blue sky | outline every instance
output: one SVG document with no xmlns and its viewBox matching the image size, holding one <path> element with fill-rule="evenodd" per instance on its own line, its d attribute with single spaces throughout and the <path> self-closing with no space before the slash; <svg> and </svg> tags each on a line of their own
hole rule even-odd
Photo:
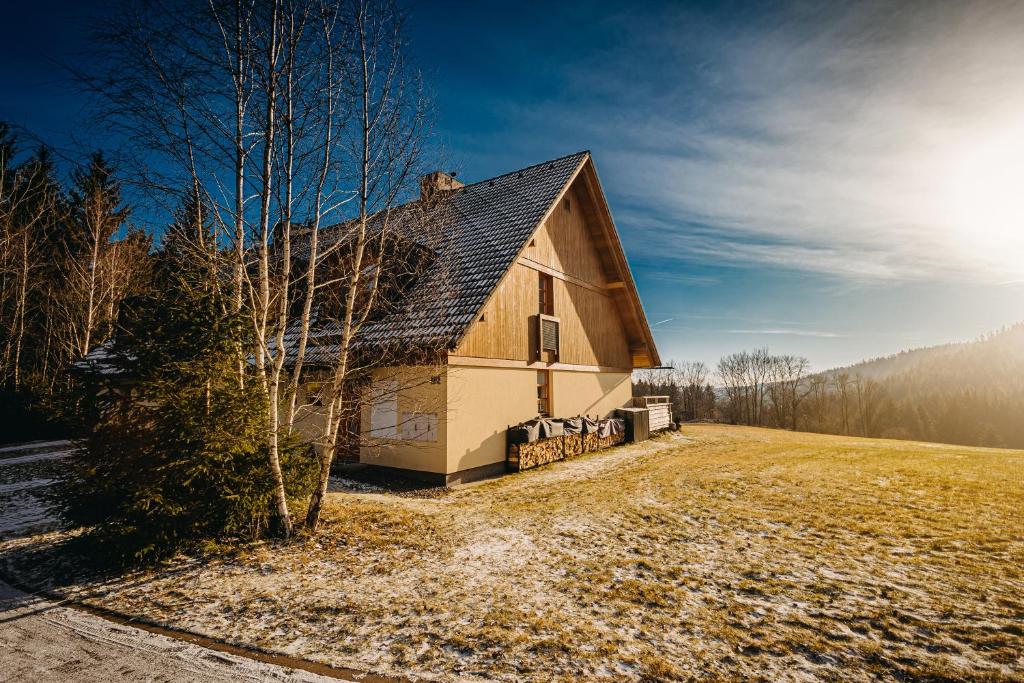
<svg viewBox="0 0 1024 683">
<path fill-rule="evenodd" d="M 715 362 L 721 354 L 756 346 L 805 355 L 820 369 L 923 345 L 968 339 L 1024 318 L 1024 114 L 1024 3 L 984 2 L 813 3 L 641 3 L 607 7 L 597 3 L 417 3 L 409 20 L 412 49 L 436 98 L 439 163 L 469 182 L 585 148 L 592 151 L 627 252 L 663 357 Z M 0 116 L 28 125 L 45 138 L 63 144 L 70 129 L 97 145 L 80 105 L 48 59 L 67 60 L 87 47 L 74 17 L 83 11 L 78 5 L 41 0 L 24 9 L 16 38 L 0 47 Z"/>
</svg>

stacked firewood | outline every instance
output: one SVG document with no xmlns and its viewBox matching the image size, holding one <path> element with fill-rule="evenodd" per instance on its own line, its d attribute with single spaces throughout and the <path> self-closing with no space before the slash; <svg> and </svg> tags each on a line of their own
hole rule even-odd
<svg viewBox="0 0 1024 683">
<path fill-rule="evenodd" d="M 567 420 L 525 423 L 509 431 L 508 461 L 509 469 L 517 472 L 587 452 L 597 451 L 625 442 L 626 436 L 621 424 L 601 424 L 613 421 L 600 421 L 583 418 L 575 418 Z"/>
</svg>

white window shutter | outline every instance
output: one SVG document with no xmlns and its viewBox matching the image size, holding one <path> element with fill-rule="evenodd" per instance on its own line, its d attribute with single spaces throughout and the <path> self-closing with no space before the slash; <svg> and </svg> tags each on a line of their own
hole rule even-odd
<svg viewBox="0 0 1024 683">
<path fill-rule="evenodd" d="M 413 440 L 435 442 L 437 441 L 437 413 L 430 413 L 403 412 L 401 416 L 401 438 L 404 440 Z"/>
<path fill-rule="evenodd" d="M 391 380 L 374 383 L 372 389 L 374 400 L 371 406 L 371 437 L 384 438 L 397 438 L 398 399 L 397 394 L 397 383 Z"/>
</svg>

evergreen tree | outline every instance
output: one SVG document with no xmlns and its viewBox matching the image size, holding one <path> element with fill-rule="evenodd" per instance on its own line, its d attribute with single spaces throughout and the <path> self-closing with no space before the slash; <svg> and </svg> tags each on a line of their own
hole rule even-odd
<svg viewBox="0 0 1024 683">
<path fill-rule="evenodd" d="M 72 345 L 78 356 L 85 356 L 100 339 L 96 339 L 97 331 L 109 325 L 107 298 L 111 296 L 111 282 L 119 277 L 112 251 L 112 238 L 121 228 L 131 211 L 122 204 L 121 184 L 114 176 L 113 170 L 100 151 L 92 155 L 86 168 L 77 170 L 73 175 L 73 188 L 71 192 L 69 231 L 66 238 L 67 256 L 66 277 L 71 306 L 68 317 L 73 334 Z"/>
<path fill-rule="evenodd" d="M 185 207 L 169 230 L 155 263 L 154 288 L 126 303 L 124 323 L 110 348 L 121 378 L 129 378 L 129 390 L 98 377 L 104 388 L 85 392 L 98 397 L 92 408 L 93 426 L 81 455 L 73 458 L 61 483 L 50 492 L 50 501 L 68 522 L 88 527 L 119 550 L 118 556 L 130 562 L 161 558 L 191 542 L 228 535 L 254 538 L 266 529 L 270 518 L 273 482 L 266 469 L 265 399 L 256 382 L 238 382 L 237 348 L 248 341 L 249 325 L 230 305 L 217 284 L 217 256 L 208 227 L 194 225 L 195 207 Z M 306 450 L 290 442 L 283 452 L 287 465 L 287 492 L 295 500 L 307 495 L 315 474 L 315 462 Z M 198 232 L 209 239 L 195 239 Z"/>
</svg>

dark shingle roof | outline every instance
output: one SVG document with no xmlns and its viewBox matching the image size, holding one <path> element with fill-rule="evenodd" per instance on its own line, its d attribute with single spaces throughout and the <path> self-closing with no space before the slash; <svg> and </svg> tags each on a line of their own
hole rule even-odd
<svg viewBox="0 0 1024 683">
<path fill-rule="evenodd" d="M 414 283 L 398 309 L 383 319 L 365 324 L 358 337 L 359 344 L 397 343 L 453 349 L 521 250 L 554 201 L 588 156 L 588 152 L 583 151 L 469 185 L 452 192 L 446 202 L 435 246 L 438 256 L 436 263 Z M 333 356 L 329 339 L 338 333 L 332 324 L 311 332 L 309 361 Z"/>
</svg>

